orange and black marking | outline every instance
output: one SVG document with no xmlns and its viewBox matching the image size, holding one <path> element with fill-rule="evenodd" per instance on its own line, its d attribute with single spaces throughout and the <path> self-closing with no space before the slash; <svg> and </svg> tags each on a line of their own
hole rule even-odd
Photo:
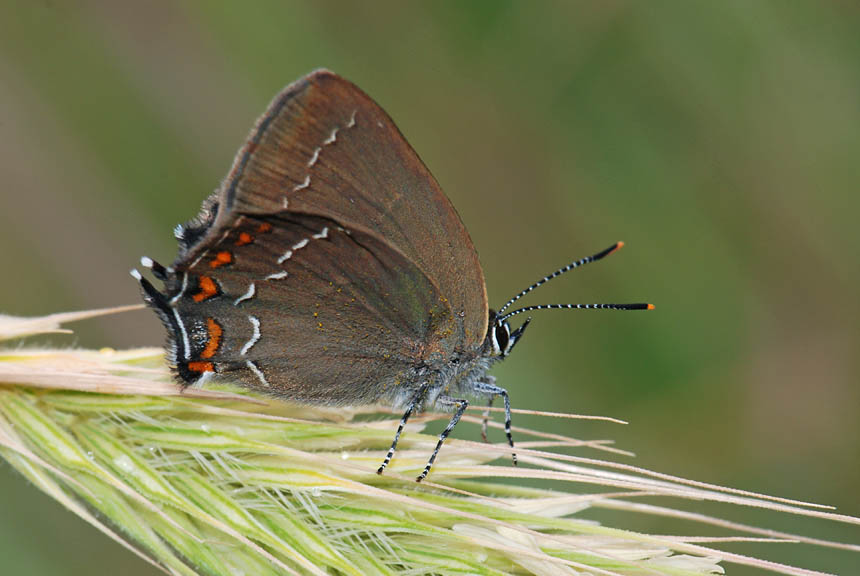
<svg viewBox="0 0 860 576">
<path fill-rule="evenodd" d="M 215 280 L 208 276 L 200 276 L 198 281 L 199 291 L 193 294 L 192 295 L 192 299 L 196 302 L 202 302 L 221 294 L 221 290 Z"/>
<path fill-rule="evenodd" d="M 210 372 L 216 372 L 215 364 L 211 360 L 217 353 L 222 343 L 223 329 L 221 325 L 213 318 L 207 318 L 206 324 L 207 338 L 206 345 L 199 355 L 199 359 L 178 364 L 178 369 L 180 377 L 187 383 L 192 383 L 205 373 Z"/>
<path fill-rule="evenodd" d="M 200 374 L 207 372 L 215 372 L 214 365 L 212 362 L 195 361 L 191 361 L 193 362 L 188 362 L 185 366 L 189 372 Z"/>
<path fill-rule="evenodd" d="M 250 233 L 246 232 L 240 232 L 238 237 L 235 242 L 234 241 L 235 246 L 244 246 L 250 244 L 254 242 L 254 237 Z"/>
<path fill-rule="evenodd" d="M 209 266 L 214 269 L 227 265 L 231 264 L 233 261 L 233 256 L 231 252 L 226 250 L 223 250 L 216 253 L 215 257 L 209 261 Z"/>
<path fill-rule="evenodd" d="M 238 247 L 246 246 L 255 242 L 256 236 L 269 233 L 272 231 L 272 224 L 266 222 L 262 222 L 252 231 L 242 231 L 238 233 L 238 235 L 234 241 L 234 245 Z"/>
<path fill-rule="evenodd" d="M 216 354 L 220 346 L 223 333 L 223 329 L 219 323 L 212 318 L 207 318 L 207 330 L 208 338 L 207 343 L 203 351 L 201 352 L 200 357 L 204 359 L 210 359 Z"/>
</svg>

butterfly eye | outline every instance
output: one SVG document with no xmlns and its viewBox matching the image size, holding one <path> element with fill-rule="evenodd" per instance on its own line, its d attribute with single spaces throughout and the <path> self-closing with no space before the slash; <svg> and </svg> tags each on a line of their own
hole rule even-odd
<svg viewBox="0 0 860 576">
<path fill-rule="evenodd" d="M 497 349 L 497 354 L 504 354 L 508 351 L 508 347 L 510 342 L 510 328 L 507 322 L 495 324 L 494 331 L 495 340 L 494 344 Z"/>
</svg>

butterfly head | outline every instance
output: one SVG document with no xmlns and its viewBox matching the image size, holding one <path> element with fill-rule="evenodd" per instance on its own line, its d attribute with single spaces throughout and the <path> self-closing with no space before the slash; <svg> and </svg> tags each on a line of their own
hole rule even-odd
<svg viewBox="0 0 860 576">
<path fill-rule="evenodd" d="M 485 348 L 491 358 L 503 359 L 510 353 L 520 338 L 531 321 L 530 317 L 519 327 L 512 331 L 510 325 L 507 320 L 501 317 L 494 311 L 490 309 L 489 327 L 485 344 Z"/>
</svg>

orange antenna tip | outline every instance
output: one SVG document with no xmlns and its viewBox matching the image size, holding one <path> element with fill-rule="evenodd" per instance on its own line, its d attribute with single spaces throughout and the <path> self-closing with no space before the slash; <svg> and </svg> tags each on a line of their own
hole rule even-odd
<svg viewBox="0 0 860 576">
<path fill-rule="evenodd" d="M 648 311 L 649 310 L 651 310 L 655 309 L 655 307 L 654 305 L 649 303 L 647 306 Z"/>
<path fill-rule="evenodd" d="M 602 253 L 601 257 L 606 256 L 615 252 L 624 246 L 624 241 L 620 241 L 616 243 L 616 244 L 603 254 Z"/>
</svg>

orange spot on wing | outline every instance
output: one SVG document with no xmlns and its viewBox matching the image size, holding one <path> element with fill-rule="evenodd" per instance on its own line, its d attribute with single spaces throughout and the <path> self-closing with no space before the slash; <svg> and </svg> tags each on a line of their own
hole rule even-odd
<svg viewBox="0 0 860 576">
<path fill-rule="evenodd" d="M 258 233 L 266 233 L 270 232 L 272 228 L 271 224 L 267 222 L 264 222 L 259 225 L 258 230 L 257 228 Z"/>
<path fill-rule="evenodd" d="M 245 232 L 241 232 L 238 239 L 234 242 L 236 246 L 243 246 L 252 243 L 254 239 L 249 233 Z"/>
<path fill-rule="evenodd" d="M 210 268 L 217 268 L 226 264 L 230 264 L 232 262 L 233 258 L 232 254 L 228 251 L 221 251 L 217 253 L 215 258 L 209 262 Z"/>
<path fill-rule="evenodd" d="M 218 288 L 213 279 L 207 276 L 201 276 L 199 279 L 199 292 L 192 295 L 193 300 L 196 302 L 201 302 L 218 294 Z"/>
<path fill-rule="evenodd" d="M 212 362 L 189 362 L 187 365 L 188 370 L 192 372 L 196 372 L 200 373 L 207 372 L 214 372 L 214 366 Z"/>
<path fill-rule="evenodd" d="M 207 318 L 207 330 L 209 338 L 205 347 L 201 354 L 200 353 L 201 358 L 208 359 L 213 357 L 219 348 L 223 331 L 222 327 L 212 318 Z"/>
</svg>

